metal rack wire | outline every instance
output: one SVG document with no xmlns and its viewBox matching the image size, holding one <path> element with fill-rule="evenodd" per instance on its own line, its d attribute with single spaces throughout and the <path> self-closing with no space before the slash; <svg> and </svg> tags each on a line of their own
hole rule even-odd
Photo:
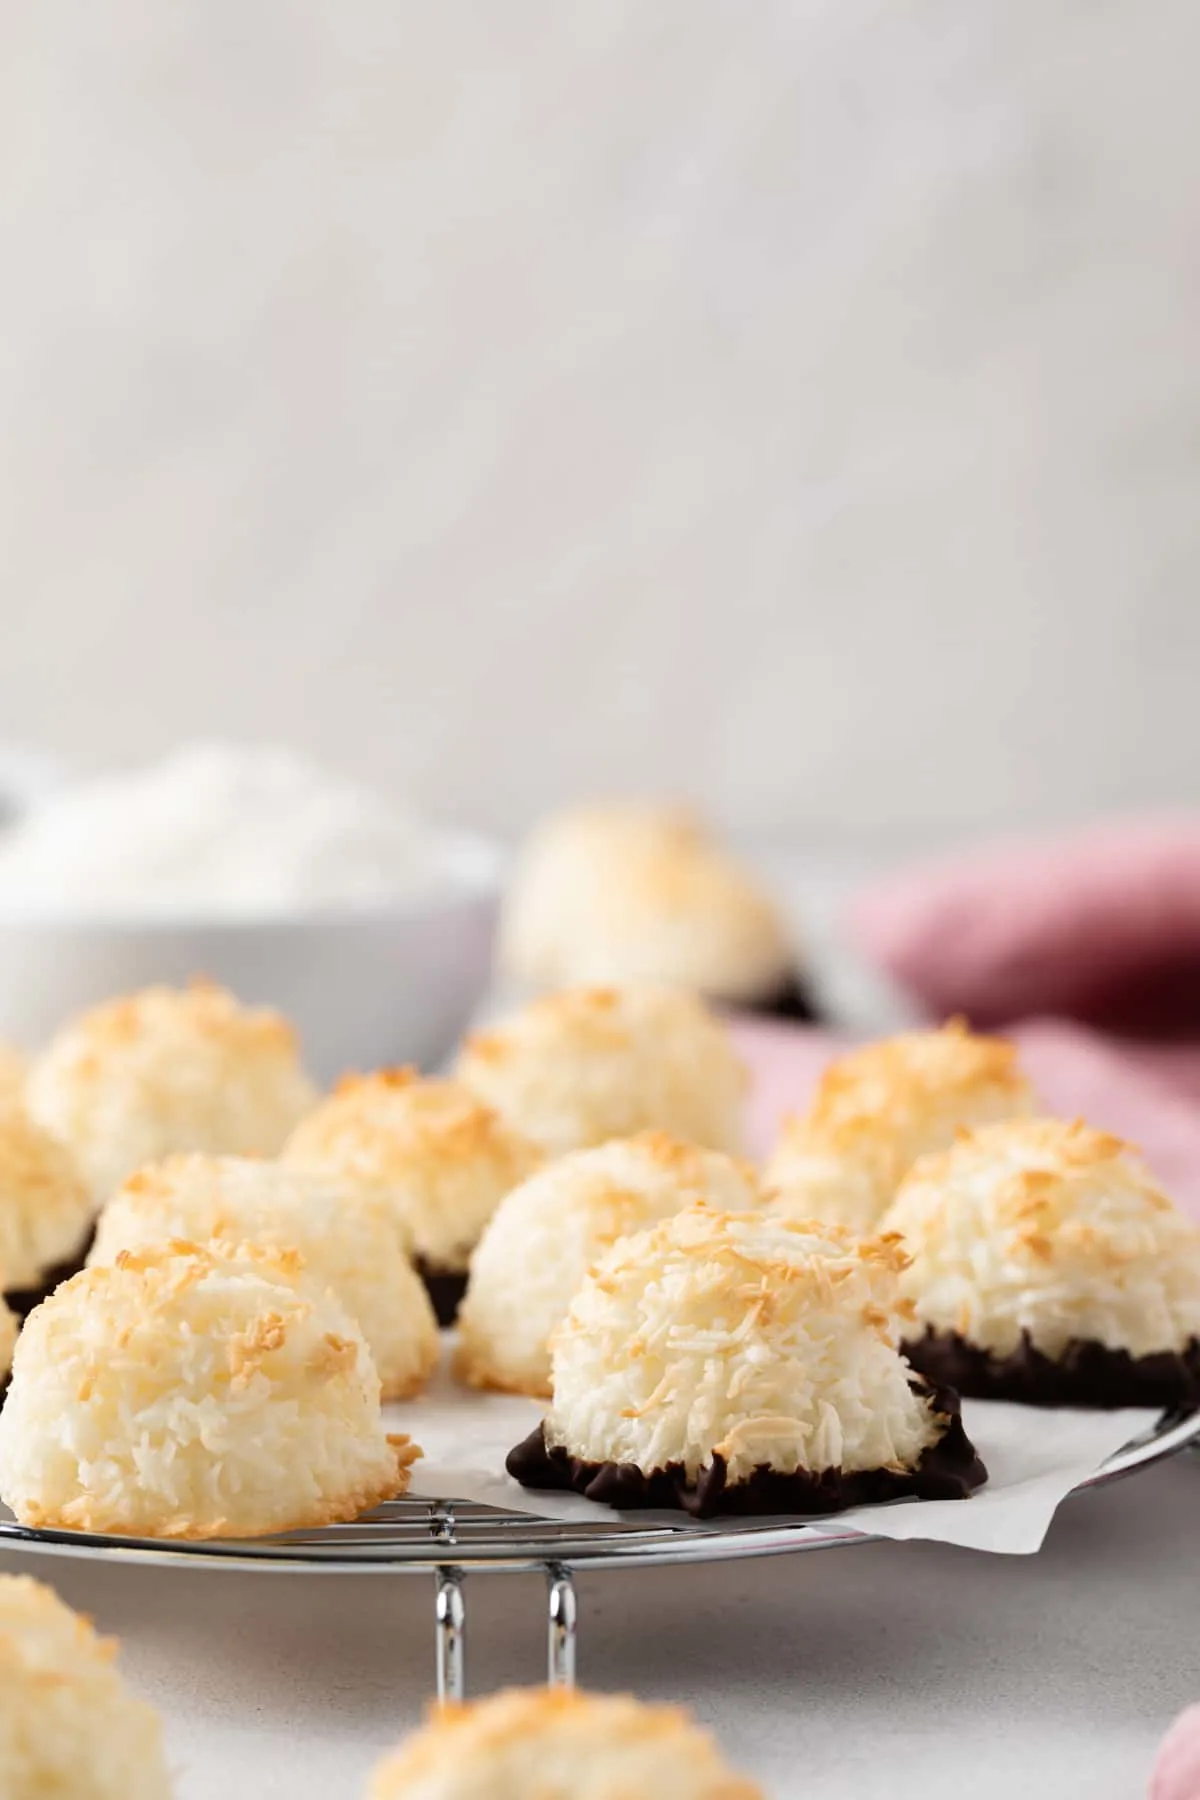
<svg viewBox="0 0 1200 1800">
<path fill-rule="evenodd" d="M 574 1683 L 578 1616 L 573 1575 L 578 1571 L 687 1564 L 852 1547 L 880 1540 L 831 1520 L 758 1521 L 746 1518 L 703 1529 L 684 1520 L 634 1524 L 598 1516 L 595 1524 L 566 1523 L 474 1503 L 406 1498 L 390 1502 L 358 1521 L 269 1539 L 189 1542 L 109 1537 L 20 1526 L 0 1510 L 0 1547 L 38 1553 L 177 1567 L 299 1571 L 317 1573 L 430 1574 L 434 1577 L 437 1691 L 441 1698 L 460 1698 L 465 1694 L 466 1610 L 465 1582 L 469 1573 L 539 1573 L 547 1584 L 547 1678 L 552 1685 Z M 1200 1411 L 1162 1416 L 1149 1431 L 1125 1446 L 1080 1488 L 1105 1484 L 1200 1443 Z"/>
</svg>

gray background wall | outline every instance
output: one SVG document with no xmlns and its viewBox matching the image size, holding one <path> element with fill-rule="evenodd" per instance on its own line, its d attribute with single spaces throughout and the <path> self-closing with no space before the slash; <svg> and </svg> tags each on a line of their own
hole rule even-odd
<svg viewBox="0 0 1200 1800">
<path fill-rule="evenodd" d="M 294 738 L 351 769 L 379 773 L 439 809 L 507 826 L 576 788 L 647 783 L 698 792 L 747 831 L 848 842 L 917 839 L 1193 794 L 1196 786 L 1200 547 L 1200 129 L 1193 104 L 1200 15 L 1188 0 L 1141 9 L 1099 0 L 790 0 L 587 0 L 587 5 L 397 0 L 116 0 L 105 8 L 42 0 L 9 13 L 0 82 L 0 573 L 0 722 L 81 759 L 138 756 L 200 731 Z"/>
</svg>

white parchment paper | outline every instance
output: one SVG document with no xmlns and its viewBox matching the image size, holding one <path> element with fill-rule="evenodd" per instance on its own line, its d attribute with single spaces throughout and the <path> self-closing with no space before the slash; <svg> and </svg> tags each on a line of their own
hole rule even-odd
<svg viewBox="0 0 1200 1800">
<path fill-rule="evenodd" d="M 1033 1409 L 1004 1403 L 967 1400 L 962 1407 L 966 1429 L 989 1470 L 989 1482 L 968 1501 L 910 1501 L 854 1509 L 814 1523 L 810 1529 L 817 1535 L 854 1530 L 888 1538 L 938 1541 L 997 1553 L 1028 1554 L 1038 1550 L 1060 1501 L 1119 1448 L 1154 1422 L 1153 1411 L 1130 1409 L 1114 1412 Z M 537 1425 L 543 1410 L 540 1402 L 510 1396 L 474 1393 L 457 1385 L 443 1368 L 421 1400 L 387 1409 L 390 1427 L 410 1432 L 426 1454 L 414 1467 L 411 1492 L 421 1496 L 475 1501 L 570 1523 L 619 1519 L 634 1524 L 668 1519 L 698 1531 L 727 1528 L 728 1521 L 688 1522 L 683 1514 L 644 1510 L 618 1513 L 576 1495 L 527 1491 L 504 1472 L 505 1454 Z"/>
</svg>

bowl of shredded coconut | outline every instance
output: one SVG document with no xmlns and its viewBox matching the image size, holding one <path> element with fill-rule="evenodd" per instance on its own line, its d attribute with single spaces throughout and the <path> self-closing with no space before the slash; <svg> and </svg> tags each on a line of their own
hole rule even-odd
<svg viewBox="0 0 1200 1800">
<path fill-rule="evenodd" d="M 0 1032 L 34 1048 L 75 1012 L 115 994 L 203 974 L 229 987 L 244 1000 L 269 1003 L 286 1012 L 301 1030 L 309 1063 L 319 1076 L 400 1059 L 431 1063 L 445 1055 L 472 1014 L 488 979 L 502 860 L 492 843 L 469 834 L 437 830 L 375 790 L 315 768 L 288 750 L 213 744 L 182 748 L 151 768 L 58 783 L 42 790 L 0 833 Z"/>
</svg>

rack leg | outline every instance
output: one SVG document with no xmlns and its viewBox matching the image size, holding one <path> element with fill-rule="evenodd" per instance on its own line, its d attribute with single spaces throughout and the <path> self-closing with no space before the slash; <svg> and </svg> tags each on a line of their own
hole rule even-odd
<svg viewBox="0 0 1200 1800">
<path fill-rule="evenodd" d="M 465 1696 L 465 1640 L 466 1618 L 462 1569 L 441 1565 L 437 1570 L 436 1615 L 436 1660 L 437 1692 L 439 1701 L 462 1701 Z"/>
<path fill-rule="evenodd" d="M 548 1685 L 553 1686 L 574 1687 L 576 1678 L 577 1598 L 570 1570 L 565 1565 L 553 1564 L 547 1567 L 548 1596 Z"/>
</svg>

